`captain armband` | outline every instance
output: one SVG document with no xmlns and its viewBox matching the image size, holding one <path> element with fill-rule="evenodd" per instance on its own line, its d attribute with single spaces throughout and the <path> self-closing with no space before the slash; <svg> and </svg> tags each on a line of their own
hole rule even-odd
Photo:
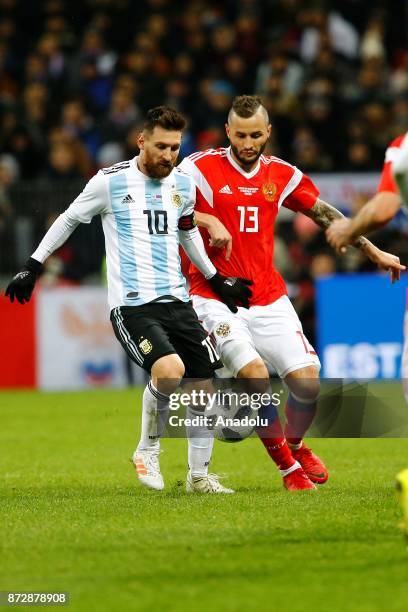
<svg viewBox="0 0 408 612">
<path fill-rule="evenodd" d="M 187 231 L 192 229 L 197 226 L 196 225 L 195 216 L 194 212 L 193 212 L 188 215 L 183 216 L 179 218 L 178 225 L 178 229 L 180 230 Z"/>
</svg>

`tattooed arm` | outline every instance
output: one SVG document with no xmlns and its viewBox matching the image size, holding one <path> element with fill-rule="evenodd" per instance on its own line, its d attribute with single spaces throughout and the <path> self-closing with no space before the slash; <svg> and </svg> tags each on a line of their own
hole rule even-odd
<svg viewBox="0 0 408 612">
<path fill-rule="evenodd" d="M 334 220 L 346 218 L 341 212 L 334 207 L 319 198 L 318 197 L 315 203 L 311 209 L 302 211 L 304 214 L 312 219 L 321 227 L 326 230 L 331 224 Z"/>
<path fill-rule="evenodd" d="M 390 271 L 392 283 L 399 279 L 401 270 L 406 270 L 405 266 L 402 266 L 398 257 L 394 255 L 384 252 L 379 249 L 364 236 L 358 236 L 351 244 L 362 252 L 381 269 Z M 319 197 L 312 208 L 302 213 L 314 220 L 317 224 L 325 230 L 330 226 L 333 221 L 345 218 L 343 214 L 335 208 L 322 200 Z M 341 253 L 346 252 L 343 246 L 340 250 Z"/>
</svg>

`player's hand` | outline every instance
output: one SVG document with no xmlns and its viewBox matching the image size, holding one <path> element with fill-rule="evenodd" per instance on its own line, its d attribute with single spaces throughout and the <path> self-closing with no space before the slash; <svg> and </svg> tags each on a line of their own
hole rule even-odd
<svg viewBox="0 0 408 612">
<path fill-rule="evenodd" d="M 213 216 L 210 224 L 208 225 L 207 230 L 209 232 L 210 238 L 209 244 L 213 247 L 221 248 L 225 248 L 225 259 L 229 261 L 232 249 L 232 237 L 229 231 L 225 227 L 220 220 Z"/>
<path fill-rule="evenodd" d="M 212 278 L 208 279 L 208 281 L 215 293 L 217 293 L 230 310 L 235 314 L 238 310 L 236 303 L 237 301 L 241 303 L 244 308 L 249 308 L 249 299 L 252 295 L 252 291 L 248 287 L 254 283 L 252 281 L 247 279 L 234 277 L 224 277 L 217 272 Z"/>
<path fill-rule="evenodd" d="M 40 262 L 30 258 L 23 267 L 13 278 L 6 289 L 5 294 L 13 304 L 15 297 L 19 303 L 24 304 L 30 300 L 37 278 L 40 273 L 43 266 Z"/>
<path fill-rule="evenodd" d="M 347 245 L 351 243 L 352 239 L 350 233 L 350 219 L 344 218 L 334 220 L 331 224 L 327 229 L 325 233 L 327 241 L 339 254 L 345 254 Z"/>
<path fill-rule="evenodd" d="M 382 251 L 378 249 L 375 256 L 372 260 L 378 266 L 380 270 L 389 271 L 390 273 L 391 282 L 394 283 L 400 279 L 401 270 L 402 271 L 406 270 L 406 266 L 402 265 L 398 256 Z"/>
</svg>

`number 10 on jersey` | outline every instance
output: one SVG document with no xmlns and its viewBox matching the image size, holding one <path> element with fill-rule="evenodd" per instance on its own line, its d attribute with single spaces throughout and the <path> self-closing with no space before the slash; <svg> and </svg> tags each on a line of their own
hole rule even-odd
<svg viewBox="0 0 408 612">
<path fill-rule="evenodd" d="M 237 206 L 238 210 L 240 214 L 240 232 L 246 232 L 251 233 L 258 232 L 258 207 L 247 206 Z"/>
</svg>

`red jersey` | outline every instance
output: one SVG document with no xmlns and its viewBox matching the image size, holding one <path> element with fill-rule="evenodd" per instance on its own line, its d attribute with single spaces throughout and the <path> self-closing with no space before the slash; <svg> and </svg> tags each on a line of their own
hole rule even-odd
<svg viewBox="0 0 408 612">
<path fill-rule="evenodd" d="M 294 166 L 276 157 L 261 155 L 255 168 L 250 172 L 245 172 L 234 160 L 229 149 L 219 148 L 193 154 L 183 160 L 180 167 L 195 179 L 197 190 L 196 211 L 215 215 L 233 236 L 232 253 L 229 261 L 225 261 L 224 250 L 209 246 L 209 234 L 201 229 L 207 252 L 211 260 L 222 275 L 247 278 L 253 281 L 251 305 L 266 305 L 275 301 L 288 292 L 283 279 L 273 265 L 274 243 L 274 225 L 280 207 L 284 206 L 296 212 L 309 210 L 315 203 L 319 193 L 312 181 Z M 219 299 L 203 276 L 194 265 L 189 266 L 190 293 L 214 299 Z"/>
<path fill-rule="evenodd" d="M 382 192 L 387 191 L 395 193 L 398 193 L 398 189 L 393 176 L 392 171 L 392 164 L 398 155 L 400 147 L 405 137 L 405 133 L 404 133 L 393 140 L 388 146 L 386 150 L 384 163 L 379 185 L 376 192 Z"/>
</svg>

